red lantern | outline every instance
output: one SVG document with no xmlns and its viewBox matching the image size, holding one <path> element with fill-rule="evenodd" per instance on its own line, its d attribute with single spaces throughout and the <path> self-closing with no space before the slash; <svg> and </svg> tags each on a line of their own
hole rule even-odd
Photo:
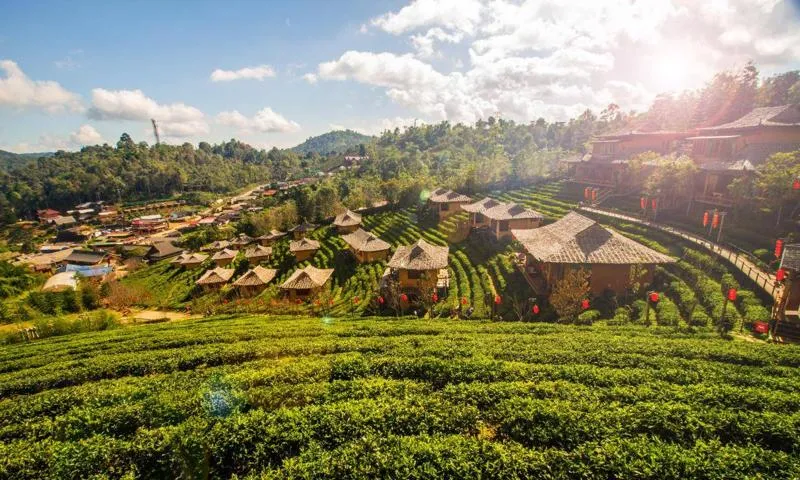
<svg viewBox="0 0 800 480">
<path fill-rule="evenodd" d="M 584 197 L 587 201 L 589 199 L 591 194 L 591 190 L 590 187 L 586 187 L 584 190 Z"/>
<path fill-rule="evenodd" d="M 785 270 L 782 268 L 781 268 L 777 270 L 776 275 L 776 280 L 780 282 L 784 280 L 785 280 L 786 274 Z"/>
<path fill-rule="evenodd" d="M 584 311 L 585 310 L 589 309 L 590 305 L 590 303 L 588 299 L 583 299 L 581 303 L 581 307 Z"/>
<path fill-rule="evenodd" d="M 776 258 L 780 258 L 782 253 L 784 242 L 782 239 L 778 239 L 777 241 L 776 239 L 775 250 L 775 256 Z"/>
<path fill-rule="evenodd" d="M 299 298 L 297 299 L 296 300 L 296 304 L 300 305 L 302 302 L 303 301 Z"/>
<path fill-rule="evenodd" d="M 540 311 L 540 309 L 538 305 L 534 305 L 532 308 L 532 313 L 538 315 Z"/>
<path fill-rule="evenodd" d="M 320 306 L 320 302 L 319 300 L 315 300 L 314 302 L 315 306 Z"/>
<path fill-rule="evenodd" d="M 360 300 L 361 299 L 357 296 L 356 295 L 353 299 L 354 304 L 359 304 Z"/>
<path fill-rule="evenodd" d="M 407 294 L 401 294 L 400 299 L 404 302 L 408 302 L 409 298 L 408 298 Z"/>
<path fill-rule="evenodd" d="M 650 302 L 655 303 L 656 303 L 660 300 L 659 295 L 657 292 L 652 292 L 649 294 L 649 298 Z"/>
<path fill-rule="evenodd" d="M 707 210 L 705 213 L 704 211 L 702 223 L 703 227 L 707 227 L 708 226 L 709 218 L 709 213 Z"/>
<path fill-rule="evenodd" d="M 461 300 L 461 304 L 463 305 L 467 305 L 468 301 L 466 297 L 462 297 Z"/>
<path fill-rule="evenodd" d="M 597 197 L 597 189 L 592 189 L 592 200 L 595 201 L 596 201 Z"/>
<path fill-rule="evenodd" d="M 432 300 L 434 303 L 438 302 L 438 300 L 439 298 L 437 293 L 435 291 L 432 295 Z"/>
<path fill-rule="evenodd" d="M 712 229 L 716 229 L 719 225 L 719 213 L 715 211 L 713 214 L 712 221 Z"/>
<path fill-rule="evenodd" d="M 496 305 L 500 305 L 501 303 L 501 299 L 500 295 L 496 295 L 494 298 L 494 302 Z"/>
<path fill-rule="evenodd" d="M 334 304 L 334 302 L 332 298 L 330 301 L 329 299 L 329 306 L 333 306 Z"/>
<path fill-rule="evenodd" d="M 753 325 L 753 330 L 757 333 L 763 334 L 768 333 L 769 329 L 769 324 L 766 322 L 760 321 L 756 321 Z"/>
<path fill-rule="evenodd" d="M 647 205 L 647 198 L 645 197 L 641 197 L 640 200 L 640 206 L 643 210 L 646 209 Z"/>
<path fill-rule="evenodd" d="M 385 302 L 385 300 L 383 296 L 379 296 L 378 299 L 377 298 L 379 304 L 383 305 Z"/>
<path fill-rule="evenodd" d="M 735 301 L 737 297 L 737 293 L 736 289 L 732 288 L 730 288 L 727 293 L 727 297 L 729 301 Z"/>
<path fill-rule="evenodd" d="M 795 178 L 792 185 L 793 190 L 798 191 L 796 190 L 800 190 L 800 178 Z"/>
<path fill-rule="evenodd" d="M 657 208 L 657 199 L 653 198 L 651 201 L 651 205 L 653 210 L 656 210 Z"/>
</svg>

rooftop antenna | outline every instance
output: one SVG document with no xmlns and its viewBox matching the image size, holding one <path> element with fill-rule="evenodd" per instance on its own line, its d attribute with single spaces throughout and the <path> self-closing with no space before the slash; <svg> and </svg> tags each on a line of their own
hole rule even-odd
<svg viewBox="0 0 800 480">
<path fill-rule="evenodd" d="M 160 144 L 160 138 L 157 123 L 155 119 L 151 119 L 154 134 L 156 142 L 156 146 Z"/>
</svg>

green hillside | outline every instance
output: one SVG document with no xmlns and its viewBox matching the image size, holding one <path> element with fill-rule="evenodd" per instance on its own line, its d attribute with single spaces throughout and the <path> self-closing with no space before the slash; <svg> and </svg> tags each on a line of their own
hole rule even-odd
<svg viewBox="0 0 800 480">
<path fill-rule="evenodd" d="M 53 155 L 53 152 L 31 153 L 19 154 L 2 150 L 0 150 L 0 170 L 7 170 L 26 165 L 36 159 L 43 157 L 49 157 Z"/>
<path fill-rule="evenodd" d="M 800 473 L 800 412 L 800 347 L 725 341 L 711 334 L 691 337 L 670 330 L 635 327 L 582 327 L 547 324 L 402 319 L 321 320 L 317 318 L 251 316 L 214 318 L 75 335 L 7 348 L 0 352 L 0 471 L 1 478 L 246 478 L 753 478 L 796 478 Z"/>
<path fill-rule="evenodd" d="M 307 140 L 291 149 L 295 152 L 305 154 L 305 153 L 314 152 L 321 154 L 325 154 L 333 152 L 342 153 L 351 148 L 357 147 L 361 144 L 366 144 L 372 141 L 373 137 L 356 132 L 348 129 L 332 131 L 318 136 L 308 138 Z"/>
</svg>

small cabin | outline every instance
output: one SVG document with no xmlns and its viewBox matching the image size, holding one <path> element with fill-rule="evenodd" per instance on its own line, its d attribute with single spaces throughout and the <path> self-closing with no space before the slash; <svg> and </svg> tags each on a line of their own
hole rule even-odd
<svg viewBox="0 0 800 480">
<path fill-rule="evenodd" d="M 773 330 L 774 335 L 784 340 L 800 341 L 800 244 L 791 244 L 784 246 L 781 256 L 780 268 L 784 273 L 783 287 L 780 294 L 776 295 L 775 305 L 773 312 L 775 320 Z"/>
<path fill-rule="evenodd" d="M 227 283 L 232 277 L 234 273 L 234 269 L 229 269 L 218 267 L 207 271 L 195 282 L 206 292 L 218 290 Z"/>
<path fill-rule="evenodd" d="M 286 236 L 288 232 L 283 232 L 273 229 L 268 233 L 264 235 L 257 237 L 256 240 L 263 246 L 268 246 L 272 245 L 282 238 Z"/>
<path fill-rule="evenodd" d="M 251 297 L 260 294 L 277 275 L 277 270 L 265 268 L 259 265 L 245 273 L 232 284 L 236 287 L 239 294 L 244 297 Z"/>
<path fill-rule="evenodd" d="M 192 253 L 185 256 L 178 264 L 185 269 L 190 270 L 200 268 L 203 263 L 208 259 L 208 255 L 200 253 Z"/>
<path fill-rule="evenodd" d="M 422 295 L 434 290 L 447 287 L 449 282 L 448 264 L 449 246 L 434 246 L 420 238 L 414 245 L 398 247 L 388 264 L 390 274 L 394 276 L 402 291 L 409 294 Z"/>
<path fill-rule="evenodd" d="M 488 227 L 497 240 L 511 237 L 511 230 L 525 230 L 537 228 L 541 225 L 544 219 L 543 215 L 531 209 L 515 203 L 502 203 L 484 211 L 482 215 L 489 221 Z"/>
<path fill-rule="evenodd" d="M 218 267 L 224 267 L 231 264 L 238 254 L 238 251 L 226 248 L 217 252 L 211 257 L 212 259 Z"/>
<path fill-rule="evenodd" d="M 346 211 L 336 216 L 332 224 L 336 227 L 338 233 L 343 234 L 354 232 L 359 228 L 362 222 L 362 216 L 349 210 Z"/>
<path fill-rule="evenodd" d="M 231 247 L 231 242 L 224 240 L 219 240 L 206 245 L 201 248 L 202 251 L 216 252 L 227 248 Z"/>
<path fill-rule="evenodd" d="M 171 241 L 164 240 L 160 241 L 154 242 L 148 250 L 145 256 L 149 261 L 154 262 L 176 257 L 182 254 L 184 250 L 174 245 Z"/>
<path fill-rule="evenodd" d="M 656 251 L 603 226 L 595 221 L 572 211 L 554 223 L 536 229 L 512 230 L 513 237 L 521 243 L 523 250 L 518 258 L 517 263 L 529 284 L 538 295 L 549 295 L 554 285 L 571 270 L 580 269 L 589 271 L 591 292 L 598 296 L 608 290 L 621 294 L 626 292 L 632 281 L 632 270 L 636 265 L 643 268 L 639 283 L 651 284 L 655 265 L 675 262 L 673 258 Z"/>
<path fill-rule="evenodd" d="M 318 228 L 317 224 L 313 224 L 308 222 L 305 222 L 292 228 L 290 232 L 295 240 L 300 240 L 298 239 L 304 238 Z"/>
<path fill-rule="evenodd" d="M 428 205 L 432 207 L 437 213 L 437 218 L 440 221 L 462 210 L 462 206 L 468 204 L 472 203 L 471 197 L 449 190 L 441 188 L 432 191 L 428 200 Z"/>
<path fill-rule="evenodd" d="M 231 243 L 231 247 L 241 248 L 245 247 L 255 242 L 255 239 L 245 234 L 241 234 L 235 239 Z"/>
<path fill-rule="evenodd" d="M 64 264 L 87 266 L 96 266 L 108 261 L 110 257 L 108 253 L 102 251 L 86 250 L 79 250 L 75 249 L 63 261 Z"/>
<path fill-rule="evenodd" d="M 301 262 L 310 258 L 320 249 L 320 242 L 311 239 L 301 238 L 301 239 L 290 242 L 289 248 L 290 252 L 294 255 L 297 261 Z"/>
<path fill-rule="evenodd" d="M 334 269 L 320 269 L 308 264 L 307 266 L 301 269 L 295 270 L 292 274 L 280 287 L 286 297 L 291 300 L 304 299 L 318 294 L 328 285 Z"/>
<path fill-rule="evenodd" d="M 490 219 L 484 215 L 486 211 L 503 204 L 503 202 L 487 197 L 474 203 L 461 205 L 462 210 L 470 213 L 470 224 L 471 228 L 489 227 L 490 223 Z"/>
<path fill-rule="evenodd" d="M 359 263 L 366 263 L 387 259 L 391 245 L 371 233 L 359 228 L 353 232 L 342 236 L 342 240 L 347 243 L 350 251 Z"/>
<path fill-rule="evenodd" d="M 261 245 L 257 245 L 244 250 L 245 257 L 251 265 L 258 264 L 267 261 L 271 258 L 273 251 L 272 247 L 266 247 Z"/>
</svg>

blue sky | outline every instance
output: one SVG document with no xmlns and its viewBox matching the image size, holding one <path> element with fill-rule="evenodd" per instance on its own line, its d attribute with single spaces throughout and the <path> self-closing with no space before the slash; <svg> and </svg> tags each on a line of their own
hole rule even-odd
<svg viewBox="0 0 800 480">
<path fill-rule="evenodd" d="M 787 0 L 652 1 L 598 0 L 586 6 L 558 0 L 476 0 L 225 2 L 218 1 L 121 2 L 15 2 L 4 5 L 0 33 L 0 148 L 17 152 L 77 148 L 87 143 L 114 142 L 124 130 L 137 140 L 153 141 L 148 118 L 156 117 L 169 143 L 225 140 L 234 136 L 259 147 L 287 147 L 334 128 L 349 127 L 369 134 L 417 121 L 471 122 L 495 114 L 525 122 L 541 117 L 561 121 L 587 108 L 600 109 L 613 100 L 627 110 L 646 108 L 656 92 L 698 87 L 718 69 L 739 67 L 748 59 L 756 60 L 765 74 L 797 67 L 800 54 L 798 15 Z"/>
</svg>

